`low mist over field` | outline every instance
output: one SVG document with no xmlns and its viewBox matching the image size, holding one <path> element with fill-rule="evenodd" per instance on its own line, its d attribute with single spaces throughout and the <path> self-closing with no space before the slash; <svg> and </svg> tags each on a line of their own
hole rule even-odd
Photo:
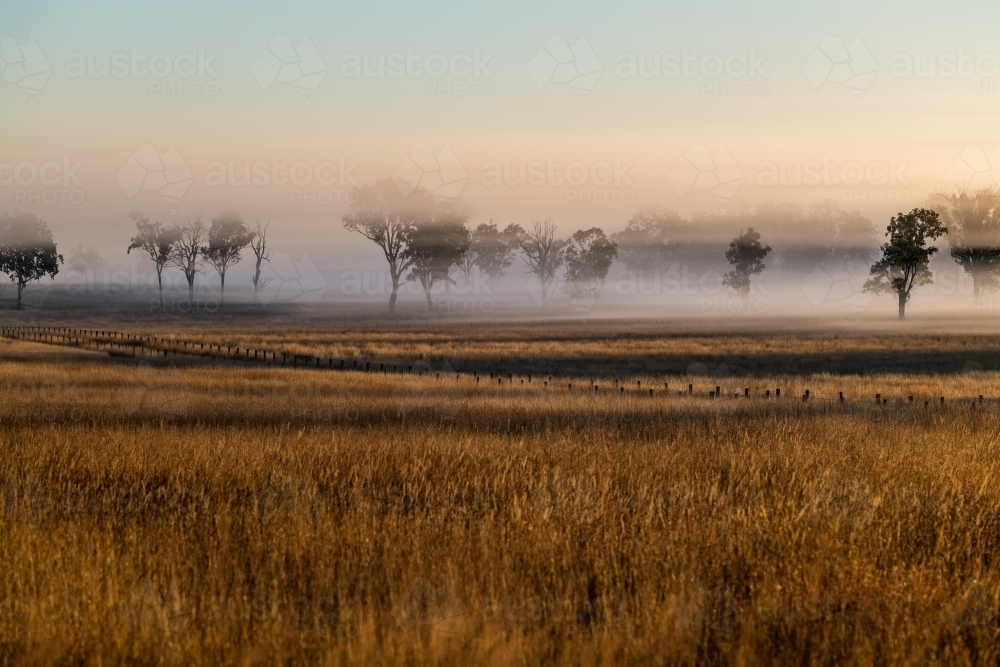
<svg viewBox="0 0 1000 667">
<path fill-rule="evenodd" d="M 1000 61 L 989 26 L 996 7 L 978 1 L 911 14 L 903 3 L 807 8 L 780 1 L 761 7 L 723 1 L 695 7 L 600 6 L 475 8 L 449 3 L 430 12 L 403 6 L 337 8 L 302 4 L 239 13 L 190 5 L 123 10 L 76 2 L 51 13 L 39 3 L 4 8 L 2 99 L 7 120 L 0 145 L 0 211 L 30 213 L 45 221 L 64 260 L 52 285 L 65 296 L 142 305 L 157 274 L 145 252 L 125 253 L 136 232 L 133 215 L 169 227 L 234 211 L 249 227 L 268 222 L 269 260 L 262 267 L 268 287 L 256 300 L 312 307 L 388 303 L 394 279 L 383 250 L 343 222 L 362 205 L 363 189 L 392 181 L 399 206 L 452 217 L 472 232 L 482 224 L 530 229 L 533 221 L 552 220 L 558 242 L 596 227 L 619 246 L 597 284 L 581 288 L 560 264 L 551 283 L 532 273 L 519 252 L 509 266 L 485 268 L 461 253 L 436 257 L 432 310 L 442 314 L 487 318 L 498 309 L 539 306 L 538 317 L 596 312 L 642 314 L 652 307 L 683 314 L 892 314 L 894 295 L 877 298 L 863 290 L 892 216 L 919 207 L 939 211 L 951 231 L 933 240 L 932 280 L 918 280 L 910 310 L 993 313 L 995 299 L 951 253 L 974 243 L 993 248 L 1000 244 L 991 211 L 977 240 L 953 219 L 955 196 L 992 189 L 1000 176 L 994 120 L 1000 82 Z M 216 309 L 222 300 L 220 274 L 198 264 L 192 291 L 176 267 L 164 272 L 168 306 L 191 311 Z M 746 295 L 725 285 L 726 249 L 735 236 L 751 226 L 770 250 Z M 228 277 L 232 303 L 252 303 L 255 270 L 246 247 Z M 397 279 L 401 307 L 417 309 L 428 301 L 417 276 L 404 267 Z M 636 234 L 636 220 L 651 210 L 660 218 Z M 655 261 L 635 245 L 655 244 Z"/>
</svg>

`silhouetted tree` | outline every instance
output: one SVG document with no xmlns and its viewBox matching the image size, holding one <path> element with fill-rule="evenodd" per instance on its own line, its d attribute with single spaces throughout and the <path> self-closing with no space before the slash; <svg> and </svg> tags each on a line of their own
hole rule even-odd
<svg viewBox="0 0 1000 667">
<path fill-rule="evenodd" d="M 392 178 L 378 180 L 373 186 L 363 186 L 356 191 L 357 195 L 352 212 L 343 217 L 344 227 L 350 231 L 359 233 L 380 247 L 388 264 L 392 288 L 389 304 L 390 312 L 394 313 L 399 288 L 412 262 L 406 254 L 407 240 L 416 224 L 430 218 L 434 204 L 433 196 L 422 190 L 413 191 L 409 196 L 404 198 Z"/>
<path fill-rule="evenodd" d="M 23 290 L 28 283 L 39 280 L 46 275 L 54 279 L 63 260 L 62 255 L 58 254 L 56 245 L 46 222 L 34 214 L 17 211 L 13 214 L 0 213 L 0 272 L 6 274 L 17 287 L 17 309 L 21 310 Z"/>
<path fill-rule="evenodd" d="M 215 268 L 220 276 L 221 283 L 220 298 L 220 305 L 224 303 L 225 276 L 228 269 L 240 261 L 242 250 L 253 241 L 254 233 L 248 227 L 238 212 L 231 210 L 221 214 L 213 219 L 207 235 L 209 241 L 202 249 L 202 254 L 206 261 Z"/>
<path fill-rule="evenodd" d="M 179 223 L 175 227 L 177 234 L 177 239 L 173 246 L 168 263 L 180 269 L 184 275 L 189 288 L 189 300 L 193 302 L 194 283 L 197 275 L 201 269 L 201 256 L 207 234 L 205 226 L 200 217 Z"/>
<path fill-rule="evenodd" d="M 864 291 L 875 294 L 894 293 L 898 296 L 898 315 L 900 320 L 905 319 L 905 307 L 910 297 L 913 287 L 932 283 L 932 276 L 928 264 L 931 256 L 937 252 L 939 248 L 927 246 L 928 241 L 932 241 L 947 233 L 948 229 L 942 225 L 937 212 L 927 209 L 915 208 L 906 214 L 900 213 L 892 218 L 886 233 L 890 240 L 881 246 L 882 257 L 871 268 L 871 276 L 864 285 Z"/>
<path fill-rule="evenodd" d="M 630 271 L 640 275 L 666 270 L 669 263 L 677 254 L 680 244 L 679 234 L 684 222 L 676 212 L 650 205 L 639 209 L 628 222 L 624 230 L 612 235 L 612 240 L 617 243 L 619 257 Z"/>
<path fill-rule="evenodd" d="M 554 239 L 556 227 L 550 217 L 543 220 L 533 220 L 531 229 L 525 230 L 520 239 L 520 248 L 524 255 L 524 260 L 529 272 L 533 274 L 539 282 L 541 291 L 540 305 L 547 303 L 552 295 L 551 290 L 556 278 L 556 273 L 564 262 L 564 250 L 567 242 Z"/>
<path fill-rule="evenodd" d="M 255 256 L 255 272 L 253 278 L 254 300 L 258 304 L 258 296 L 260 291 L 268 284 L 269 280 L 261 276 L 262 266 L 263 261 L 269 262 L 270 249 L 267 244 L 266 235 L 270 220 L 263 224 L 259 220 L 255 220 L 255 225 L 252 231 L 253 238 L 250 244 Z"/>
<path fill-rule="evenodd" d="M 738 237 L 734 238 L 725 254 L 727 261 L 733 266 L 733 270 L 724 276 L 723 284 L 733 289 L 743 298 L 748 298 L 752 277 L 761 273 L 765 269 L 764 260 L 770 251 L 772 247 L 761 245 L 761 235 L 751 227 L 745 232 L 741 231 Z"/>
<path fill-rule="evenodd" d="M 473 267 L 477 267 L 492 279 L 498 279 L 513 262 L 524 231 L 519 225 L 511 224 L 501 231 L 491 219 L 488 223 L 481 223 L 471 232 L 470 247 L 458 264 L 468 278 Z"/>
<path fill-rule="evenodd" d="M 583 297 L 596 300 L 603 289 L 608 271 L 618 252 L 617 244 L 609 239 L 601 229 L 595 227 L 587 230 L 579 230 L 572 235 L 565 248 L 566 275 L 563 288 L 572 301 Z"/>
<path fill-rule="evenodd" d="M 410 272 L 406 280 L 419 282 L 425 294 L 428 313 L 432 310 L 431 290 L 437 282 L 450 281 L 449 272 L 451 266 L 457 264 L 468 250 L 470 243 L 470 233 L 465 225 L 466 221 L 464 217 L 454 214 L 441 214 L 430 220 L 416 224 L 407 232 L 405 256 L 410 266 Z"/>
<path fill-rule="evenodd" d="M 133 212 L 130 217 L 136 225 L 137 233 L 132 239 L 127 251 L 129 253 L 134 249 L 140 249 L 146 252 L 154 263 L 158 281 L 160 306 L 163 307 L 162 283 L 162 270 L 169 263 L 174 246 L 180 238 L 180 230 L 175 227 L 165 227 L 160 222 L 151 223 L 148 218 L 139 213 Z"/>
<path fill-rule="evenodd" d="M 1000 188 L 993 187 L 972 191 L 960 191 L 950 195 L 941 195 L 948 204 L 941 213 L 948 224 L 951 257 L 973 278 L 974 301 L 978 304 L 984 291 L 996 287 L 1000 270 Z"/>
</svg>

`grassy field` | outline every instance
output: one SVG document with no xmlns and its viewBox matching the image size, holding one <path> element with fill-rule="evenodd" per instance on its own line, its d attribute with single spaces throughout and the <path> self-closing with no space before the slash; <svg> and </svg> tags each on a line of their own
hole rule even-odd
<svg viewBox="0 0 1000 667">
<path fill-rule="evenodd" d="M 1000 658 L 1000 390 L 991 336 L 929 337 L 660 335 L 644 330 L 583 332 L 527 327 L 501 331 L 170 331 L 181 338 L 293 352 L 422 363 L 423 375 L 270 368 L 178 358 L 155 361 L 0 339 L 0 664 L 621 664 L 995 664 Z M 502 385 L 449 370 L 512 373 Z"/>
</svg>

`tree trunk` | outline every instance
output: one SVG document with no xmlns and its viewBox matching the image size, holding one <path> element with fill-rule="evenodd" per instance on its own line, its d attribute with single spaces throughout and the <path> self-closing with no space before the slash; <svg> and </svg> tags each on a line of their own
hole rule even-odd
<svg viewBox="0 0 1000 667">
<path fill-rule="evenodd" d="M 158 280 L 159 298 L 159 305 L 163 311 L 164 305 L 162 291 L 162 266 L 158 266 L 157 269 Z"/>
<path fill-rule="evenodd" d="M 395 314 L 395 309 L 396 304 L 398 289 L 398 284 L 394 279 L 391 293 L 389 303 L 390 314 Z"/>
<path fill-rule="evenodd" d="M 902 322 L 905 318 L 906 293 L 902 291 L 899 291 L 898 296 L 898 319 Z"/>
<path fill-rule="evenodd" d="M 976 273 L 972 274 L 973 283 L 973 287 L 974 301 L 976 309 L 978 310 L 980 306 L 981 292 L 981 283 L 979 277 Z"/>
<path fill-rule="evenodd" d="M 220 299 L 220 306 L 224 305 L 224 295 L 225 277 L 225 273 L 221 271 L 220 276 L 221 280 Z"/>
<path fill-rule="evenodd" d="M 193 296 L 194 278 L 193 276 L 188 279 L 189 289 L 189 305 L 193 305 L 194 300 Z"/>
<path fill-rule="evenodd" d="M 432 305 L 431 286 L 423 285 L 425 294 L 426 303 L 427 311 L 428 313 L 432 312 Z"/>
<path fill-rule="evenodd" d="M 259 301 L 258 295 L 259 291 L 260 267 L 261 259 L 258 257 L 254 276 L 253 280 L 254 292 L 254 305 L 258 305 Z"/>
<path fill-rule="evenodd" d="M 17 304 L 16 309 L 21 311 L 22 307 L 22 291 L 24 286 L 23 282 L 19 280 L 18 283 L 17 300 Z"/>
</svg>

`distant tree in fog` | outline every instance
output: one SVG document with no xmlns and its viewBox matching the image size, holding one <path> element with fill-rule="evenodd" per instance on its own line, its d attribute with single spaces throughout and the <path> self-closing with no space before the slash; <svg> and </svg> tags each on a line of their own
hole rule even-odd
<svg viewBox="0 0 1000 667">
<path fill-rule="evenodd" d="M 664 271 L 672 259 L 678 254 L 680 243 L 679 235 L 684 223 L 683 219 L 675 212 L 655 206 L 646 206 L 638 210 L 629 221 L 624 230 L 612 235 L 612 240 L 617 244 L 618 256 L 625 264 L 628 269 L 639 275 Z"/>
<path fill-rule="evenodd" d="M 23 289 L 31 282 L 38 281 L 46 275 L 54 279 L 63 260 L 62 255 L 58 254 L 56 245 L 46 222 L 34 214 L 17 211 L 13 214 L 0 213 L 0 271 L 9 277 L 11 281 L 17 285 L 17 309 L 21 310 Z"/>
<path fill-rule="evenodd" d="M 888 241 L 881 246 L 882 257 L 870 268 L 871 277 L 864 284 L 864 291 L 875 294 L 895 293 L 898 299 L 898 315 L 900 320 L 905 319 L 905 307 L 910 297 L 913 287 L 932 283 L 932 276 L 928 265 L 930 257 L 939 250 L 935 247 L 928 247 L 928 241 L 933 241 L 947 233 L 948 229 L 942 225 L 936 211 L 915 207 L 910 213 L 894 216 L 887 228 Z"/>
<path fill-rule="evenodd" d="M 762 245 L 760 234 L 750 227 L 745 232 L 741 231 L 731 242 L 729 248 L 725 254 L 727 261 L 733 266 L 733 270 L 725 275 L 723 281 L 724 285 L 733 289 L 743 298 L 749 298 L 752 277 L 761 273 L 765 269 L 764 260 L 771 251 L 771 247 Z"/>
<path fill-rule="evenodd" d="M 224 304 L 225 275 L 228 269 L 240 261 L 242 250 L 253 241 L 254 234 L 245 223 L 239 213 L 234 210 L 230 210 L 221 214 L 213 219 L 207 234 L 207 243 L 201 250 L 203 256 L 208 263 L 215 268 L 220 276 L 221 283 L 220 304 Z"/>
<path fill-rule="evenodd" d="M 839 256 L 846 262 L 869 262 L 877 252 L 878 244 L 876 229 L 871 220 L 856 210 L 850 211 L 838 211 L 835 217 L 835 235 L 830 250 Z"/>
<path fill-rule="evenodd" d="M 963 191 L 941 196 L 947 203 L 941 213 L 948 225 L 951 257 L 973 278 L 973 292 L 975 303 L 978 304 L 984 292 L 997 287 L 1000 270 L 1000 188 L 991 187 L 973 191 Z"/>
<path fill-rule="evenodd" d="M 549 217 L 544 220 L 534 220 L 530 229 L 525 230 L 520 240 L 520 248 L 524 255 L 524 260 L 529 272 L 533 274 L 539 282 L 541 291 L 540 305 L 548 302 L 552 295 L 552 287 L 556 279 L 556 274 L 564 262 L 564 250 L 567 242 L 555 239 L 556 226 Z"/>
<path fill-rule="evenodd" d="M 471 231 L 469 247 L 458 264 L 468 280 L 473 268 L 478 268 L 492 279 L 499 279 L 513 262 L 524 231 L 519 225 L 510 224 L 503 230 L 499 230 L 495 222 L 491 220 L 487 223 L 481 223 Z"/>
<path fill-rule="evenodd" d="M 431 291 L 436 283 L 451 280 L 449 276 L 450 267 L 459 263 L 469 248 L 470 244 L 470 231 L 465 227 L 466 218 L 455 214 L 440 214 L 431 219 L 416 224 L 407 232 L 406 239 L 405 258 L 409 262 L 410 270 L 407 280 L 419 282 L 424 291 L 428 313 L 432 310 Z"/>
<path fill-rule="evenodd" d="M 207 235 L 206 228 L 200 217 L 176 224 L 177 239 L 172 248 L 168 262 L 169 265 L 179 268 L 185 276 L 189 289 L 189 301 L 194 302 L 193 294 L 196 275 L 200 272 L 202 263 L 202 251 Z"/>
<path fill-rule="evenodd" d="M 587 230 L 579 230 L 573 234 L 566 245 L 564 253 L 566 268 L 566 274 L 563 288 L 571 300 L 583 297 L 597 299 L 603 289 L 608 271 L 618 252 L 618 245 L 608 238 L 601 229 L 595 227 Z"/>
<path fill-rule="evenodd" d="M 408 240 L 417 223 L 428 220 L 431 216 L 434 206 L 433 196 L 419 188 L 404 198 L 392 177 L 378 180 L 373 186 L 363 186 L 356 190 L 357 197 L 352 212 L 343 217 L 343 224 L 347 230 L 358 233 L 372 241 L 381 249 L 388 264 L 392 288 L 389 303 L 390 313 L 394 313 L 399 288 L 413 260 L 406 253 Z"/>
<path fill-rule="evenodd" d="M 270 262 L 270 249 L 267 244 L 266 235 L 270 220 L 263 224 L 259 220 L 255 220 L 255 225 L 252 231 L 253 237 L 250 244 L 255 256 L 255 270 L 253 278 L 254 300 L 258 304 L 258 296 L 261 290 L 268 284 L 269 280 L 261 276 L 262 266 L 262 262 Z"/>
<path fill-rule="evenodd" d="M 68 258 L 66 265 L 70 270 L 82 273 L 88 271 L 99 271 L 107 264 L 95 248 L 90 246 L 86 247 L 79 243 L 76 247 L 70 249 Z"/>
<path fill-rule="evenodd" d="M 154 263 L 158 280 L 160 306 L 163 307 L 162 282 L 162 272 L 164 267 L 169 264 L 174 247 L 180 237 L 180 230 L 176 227 L 165 227 L 159 222 L 151 223 L 148 218 L 137 212 L 132 212 L 130 217 L 136 225 L 137 233 L 132 239 L 127 251 L 129 253 L 134 249 L 140 249 L 146 252 Z"/>
</svg>

